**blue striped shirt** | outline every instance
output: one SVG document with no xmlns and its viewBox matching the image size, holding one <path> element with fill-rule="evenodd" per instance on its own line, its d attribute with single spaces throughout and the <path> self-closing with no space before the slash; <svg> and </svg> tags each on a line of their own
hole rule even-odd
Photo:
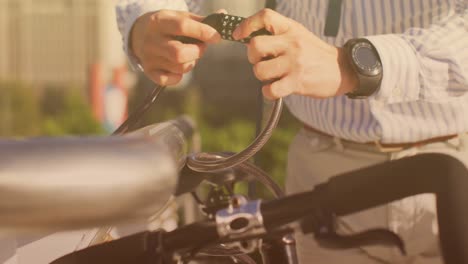
<svg viewBox="0 0 468 264">
<path fill-rule="evenodd" d="M 343 0 L 340 29 L 336 37 L 326 37 L 323 32 L 327 14 L 328 0 L 278 0 L 277 11 L 303 24 L 312 32 L 330 44 L 341 47 L 349 38 L 364 37 L 370 40 L 376 48 L 382 61 L 384 75 L 379 91 L 367 99 L 353 100 L 343 96 L 326 99 L 316 99 L 299 95 L 291 95 L 285 99 L 290 110 L 299 120 L 326 133 L 357 142 L 380 141 L 386 143 L 412 142 L 442 136 L 468 132 L 468 0 Z M 122 0 L 117 7 L 118 23 L 126 44 L 128 40 L 128 33 L 136 18 L 144 13 L 161 9 L 172 9 L 198 11 L 201 0 Z"/>
</svg>

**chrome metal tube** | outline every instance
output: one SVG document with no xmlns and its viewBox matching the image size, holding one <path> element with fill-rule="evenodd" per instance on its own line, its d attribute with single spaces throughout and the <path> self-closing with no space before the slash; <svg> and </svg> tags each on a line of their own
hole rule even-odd
<svg viewBox="0 0 468 264">
<path fill-rule="evenodd" d="M 0 141 L 0 228 L 10 230 L 49 230 L 72 229 L 112 224 L 150 216 L 163 206 L 172 195 L 176 187 L 179 169 L 184 165 L 187 148 L 186 140 L 193 130 L 192 123 L 185 118 L 154 125 L 123 136 L 105 137 L 48 138 Z"/>
</svg>

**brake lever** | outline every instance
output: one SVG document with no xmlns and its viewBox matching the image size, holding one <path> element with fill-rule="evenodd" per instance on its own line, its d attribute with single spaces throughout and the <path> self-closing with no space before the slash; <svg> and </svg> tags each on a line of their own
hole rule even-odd
<svg viewBox="0 0 468 264">
<path fill-rule="evenodd" d="M 212 27 L 221 35 L 222 39 L 232 41 L 243 43 L 248 43 L 254 37 L 262 35 L 273 35 L 265 29 L 262 29 L 254 32 L 248 37 L 240 40 L 236 40 L 231 36 L 235 30 L 245 18 L 239 16 L 227 15 L 229 14 L 216 13 L 208 16 L 201 22 Z M 182 36 L 180 36 L 175 38 L 184 43 L 190 44 L 189 43 L 193 44 L 202 43 L 201 41 L 193 38 Z"/>
<path fill-rule="evenodd" d="M 389 230 L 381 228 L 368 230 L 354 234 L 348 235 L 341 235 L 336 232 L 336 216 L 328 211 L 318 209 L 316 214 L 305 218 L 301 223 L 301 227 L 304 234 L 309 233 L 314 233 L 316 241 L 324 248 L 333 249 L 345 249 L 356 248 L 366 246 L 373 246 L 377 245 L 384 246 L 394 246 L 398 248 L 402 255 L 406 255 L 406 250 L 404 242 L 399 235 Z"/>
<path fill-rule="evenodd" d="M 325 248 L 332 249 L 346 249 L 362 247 L 367 246 L 373 246 L 377 245 L 382 246 L 393 246 L 397 247 L 400 251 L 402 255 L 406 255 L 406 251 L 404 242 L 398 235 L 391 231 L 386 229 L 374 229 L 370 230 L 350 235 L 340 235 L 335 232 L 323 233 L 316 233 L 315 237 L 319 245 Z"/>
</svg>

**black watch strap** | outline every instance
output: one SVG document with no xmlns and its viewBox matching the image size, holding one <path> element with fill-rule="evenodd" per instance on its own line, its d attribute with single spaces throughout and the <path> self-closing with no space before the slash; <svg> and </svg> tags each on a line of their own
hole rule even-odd
<svg viewBox="0 0 468 264">
<path fill-rule="evenodd" d="M 365 76 L 366 75 L 361 75 L 357 78 L 359 79 L 359 84 L 358 88 L 351 92 L 346 94 L 350 99 L 365 99 L 374 94 L 378 89 L 380 85 L 380 81 L 375 81 L 377 80 L 373 77 Z"/>
</svg>

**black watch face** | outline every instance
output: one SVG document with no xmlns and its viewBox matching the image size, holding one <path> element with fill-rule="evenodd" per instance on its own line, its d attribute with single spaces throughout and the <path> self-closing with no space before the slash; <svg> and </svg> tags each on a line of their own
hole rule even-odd
<svg viewBox="0 0 468 264">
<path fill-rule="evenodd" d="M 370 43 L 362 42 L 353 46 L 352 51 L 353 60 L 358 68 L 361 74 L 369 76 L 374 76 L 378 75 L 381 71 L 381 64 L 376 53 Z"/>
</svg>

